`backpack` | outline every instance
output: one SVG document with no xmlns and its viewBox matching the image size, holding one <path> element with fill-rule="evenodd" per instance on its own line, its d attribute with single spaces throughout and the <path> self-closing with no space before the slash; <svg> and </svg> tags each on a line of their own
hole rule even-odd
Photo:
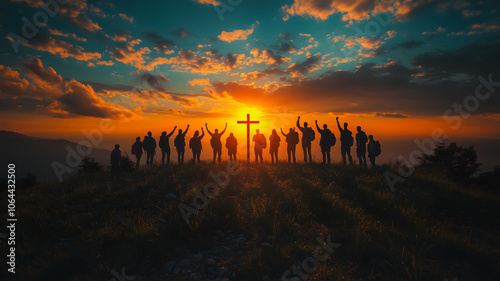
<svg viewBox="0 0 500 281">
<path fill-rule="evenodd" d="M 290 135 L 290 143 L 293 145 L 295 145 L 299 143 L 299 136 L 298 132 L 294 131 L 293 131 L 289 133 Z"/>
<path fill-rule="evenodd" d="M 270 142 L 273 146 L 278 147 L 280 146 L 280 140 L 281 140 L 279 136 L 277 135 L 271 135 L 270 140 Z M 272 141 L 271 139 L 272 137 Z"/>
<path fill-rule="evenodd" d="M 169 144 L 168 143 L 168 138 L 165 136 L 160 136 L 160 139 L 158 145 L 161 149 L 165 149 L 167 148 Z"/>
<path fill-rule="evenodd" d="M 261 145 L 263 149 L 267 147 L 267 141 L 263 134 L 260 134 L 258 137 L 256 142 L 257 142 Z"/>
<path fill-rule="evenodd" d="M 332 147 L 335 146 L 336 142 L 336 138 L 333 132 L 329 131 L 329 133 L 327 137 L 327 141 L 328 145 Z"/>
<path fill-rule="evenodd" d="M 132 149 L 132 155 L 137 155 L 142 153 L 142 144 L 138 142 L 137 142 L 133 144 Z"/>
<path fill-rule="evenodd" d="M 368 142 L 368 138 L 365 132 L 361 132 L 359 133 L 360 135 L 360 143 L 365 144 Z"/>
<path fill-rule="evenodd" d="M 304 136 L 306 140 L 311 142 L 315 140 L 315 131 L 311 128 L 309 126 L 309 128 L 305 130 L 304 135 Z"/>
<path fill-rule="evenodd" d="M 373 155 L 375 156 L 379 156 L 381 153 L 381 146 L 379 141 L 375 141 L 374 144 L 373 151 Z"/>
<path fill-rule="evenodd" d="M 354 143 L 354 139 L 352 135 L 352 132 L 346 130 L 343 135 L 341 141 L 343 146 L 349 146 L 349 147 L 353 145 Z"/>
<path fill-rule="evenodd" d="M 185 146 L 185 144 L 184 139 L 182 134 L 178 134 L 175 139 L 174 142 L 174 146 L 178 148 L 180 147 L 181 148 Z"/>
</svg>

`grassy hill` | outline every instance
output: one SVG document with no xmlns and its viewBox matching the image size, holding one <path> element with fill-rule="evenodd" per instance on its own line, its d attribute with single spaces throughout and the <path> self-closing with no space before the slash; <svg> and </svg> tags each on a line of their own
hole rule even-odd
<svg viewBox="0 0 500 281">
<path fill-rule="evenodd" d="M 197 194 L 204 193 L 204 187 L 217 181 L 210 174 L 226 170 L 226 164 L 216 165 L 203 163 L 198 166 L 187 164 L 183 166 L 155 167 L 123 175 L 120 180 L 113 179 L 108 173 L 76 176 L 62 183 L 40 186 L 27 190 L 17 190 L 16 197 L 18 203 L 17 256 L 17 280 L 121 280 L 115 275 L 125 273 L 135 280 L 282 280 L 282 275 L 289 270 L 288 280 L 303 280 L 293 271 L 298 269 L 311 280 L 482 280 L 500 280 L 500 197 L 454 184 L 437 173 L 418 171 L 391 192 L 383 175 L 391 167 L 385 166 L 367 170 L 356 166 L 290 165 L 286 164 L 242 165 L 240 174 L 230 177 L 225 187 L 204 202 L 187 224 L 178 206 L 182 203 L 189 204 Z M 321 247 L 321 241 L 334 243 L 329 248 Z"/>
</svg>

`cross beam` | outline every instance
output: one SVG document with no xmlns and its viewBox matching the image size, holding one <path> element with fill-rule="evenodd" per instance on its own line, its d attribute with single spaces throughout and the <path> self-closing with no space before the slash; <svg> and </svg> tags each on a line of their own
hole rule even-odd
<svg viewBox="0 0 500 281">
<path fill-rule="evenodd" d="M 259 121 L 250 121 L 250 114 L 247 114 L 247 120 L 243 121 L 237 121 L 238 124 L 247 124 L 247 161 L 250 162 L 250 124 L 259 124 Z"/>
</svg>

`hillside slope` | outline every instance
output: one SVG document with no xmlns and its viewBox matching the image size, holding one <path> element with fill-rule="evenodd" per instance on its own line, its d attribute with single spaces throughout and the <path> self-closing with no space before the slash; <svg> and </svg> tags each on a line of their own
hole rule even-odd
<svg viewBox="0 0 500 281">
<path fill-rule="evenodd" d="M 366 170 L 356 166 L 288 165 L 254 165 L 242 164 L 240 172 L 220 182 L 224 187 L 215 192 L 213 188 L 219 181 L 215 175 L 227 169 L 226 163 L 219 165 L 203 163 L 199 166 L 191 165 L 148 168 L 122 176 L 121 180 L 112 179 L 109 174 L 80 175 L 62 183 L 16 191 L 16 199 L 23 202 L 18 211 L 18 276 L 23 280 L 110 280 L 120 273 L 136 277 L 132 280 L 282 280 L 283 274 L 290 280 L 303 280 L 300 276 L 316 280 L 455 280 L 500 280 L 500 198 L 496 195 L 466 189 L 450 182 L 438 174 L 417 172 L 391 192 L 383 175 L 390 167 L 385 166 Z M 184 208 L 196 198 L 198 210 Z M 205 188 L 214 194 L 205 199 L 201 196 Z"/>
<path fill-rule="evenodd" d="M 0 156 L 1 154 L 0 166 L 5 167 L 11 163 L 16 164 L 17 176 L 20 178 L 25 177 L 28 172 L 38 177 L 39 181 L 52 180 L 59 179 L 51 165 L 55 160 L 63 165 L 67 165 L 66 157 L 68 156 L 69 151 L 77 151 L 77 144 L 70 141 L 59 139 L 45 139 L 32 137 L 9 131 L 0 131 Z M 87 157 L 95 158 L 93 159 L 102 164 L 108 165 L 111 151 L 103 149 L 97 149 L 93 148 Z M 73 172 L 64 173 L 63 177 L 67 177 L 77 173 L 79 169 L 73 169 Z M 83 146 L 82 151 L 89 151 L 89 147 Z"/>
</svg>

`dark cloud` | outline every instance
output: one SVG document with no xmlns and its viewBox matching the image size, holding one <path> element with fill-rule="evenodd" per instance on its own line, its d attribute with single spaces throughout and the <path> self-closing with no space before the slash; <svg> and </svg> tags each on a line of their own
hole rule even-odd
<svg viewBox="0 0 500 281">
<path fill-rule="evenodd" d="M 364 114 L 369 113 L 396 113 L 403 116 L 383 116 L 387 117 L 400 117 L 410 115 L 441 116 L 448 109 L 453 108 L 454 104 L 462 103 L 466 97 L 474 94 L 478 81 L 466 81 L 459 83 L 446 80 L 427 82 L 415 78 L 415 74 L 420 74 L 415 68 L 407 68 L 399 64 L 395 64 L 383 66 L 371 64 L 362 66 L 354 72 L 346 71 L 332 71 L 315 78 L 304 79 L 291 85 L 281 87 L 270 93 L 265 92 L 264 88 L 248 85 L 240 85 L 234 82 L 226 83 L 213 83 L 214 91 L 211 95 L 217 98 L 221 93 L 225 92 L 238 101 L 253 106 L 266 105 L 270 107 L 286 105 L 293 110 L 301 110 L 306 109 L 318 112 L 344 112 Z M 472 114 L 491 113 L 500 113 L 500 98 L 492 96 L 487 103 L 482 103 L 480 108 Z"/>
<path fill-rule="evenodd" d="M 170 49 L 176 46 L 175 42 L 169 39 L 163 37 L 157 33 L 155 32 L 145 32 L 143 35 L 144 39 L 148 40 L 149 41 L 155 45 L 155 49 L 156 49 L 160 52 L 166 53 L 164 52 L 166 52 Z"/>
<path fill-rule="evenodd" d="M 182 39 L 187 37 L 191 35 L 191 33 L 189 31 L 182 27 L 180 27 L 171 32 L 172 35 Z"/>
<path fill-rule="evenodd" d="M 500 41 L 496 40 L 490 40 L 483 42 L 474 43 L 455 50 L 436 50 L 418 55 L 412 60 L 413 65 L 421 67 L 426 77 L 433 79 L 449 78 L 453 75 L 458 74 L 466 74 L 473 77 L 479 75 L 486 75 L 490 73 L 498 73 L 498 67 L 500 64 Z"/>
<path fill-rule="evenodd" d="M 395 45 L 387 47 L 383 46 L 382 46 L 378 48 L 374 51 L 375 56 L 383 55 L 396 50 L 400 49 L 409 50 L 414 49 L 423 45 L 424 45 L 424 42 L 412 40 L 410 41 L 401 42 Z"/>
<path fill-rule="evenodd" d="M 304 61 L 299 63 L 297 63 L 292 66 L 288 69 L 288 71 L 293 77 L 297 77 L 302 76 L 308 73 L 316 66 L 321 62 L 321 57 L 317 56 L 311 56 Z"/>
<path fill-rule="evenodd" d="M 408 116 L 397 113 L 382 113 L 378 112 L 377 111 L 376 116 L 380 117 L 395 118 L 408 118 Z"/>
</svg>

